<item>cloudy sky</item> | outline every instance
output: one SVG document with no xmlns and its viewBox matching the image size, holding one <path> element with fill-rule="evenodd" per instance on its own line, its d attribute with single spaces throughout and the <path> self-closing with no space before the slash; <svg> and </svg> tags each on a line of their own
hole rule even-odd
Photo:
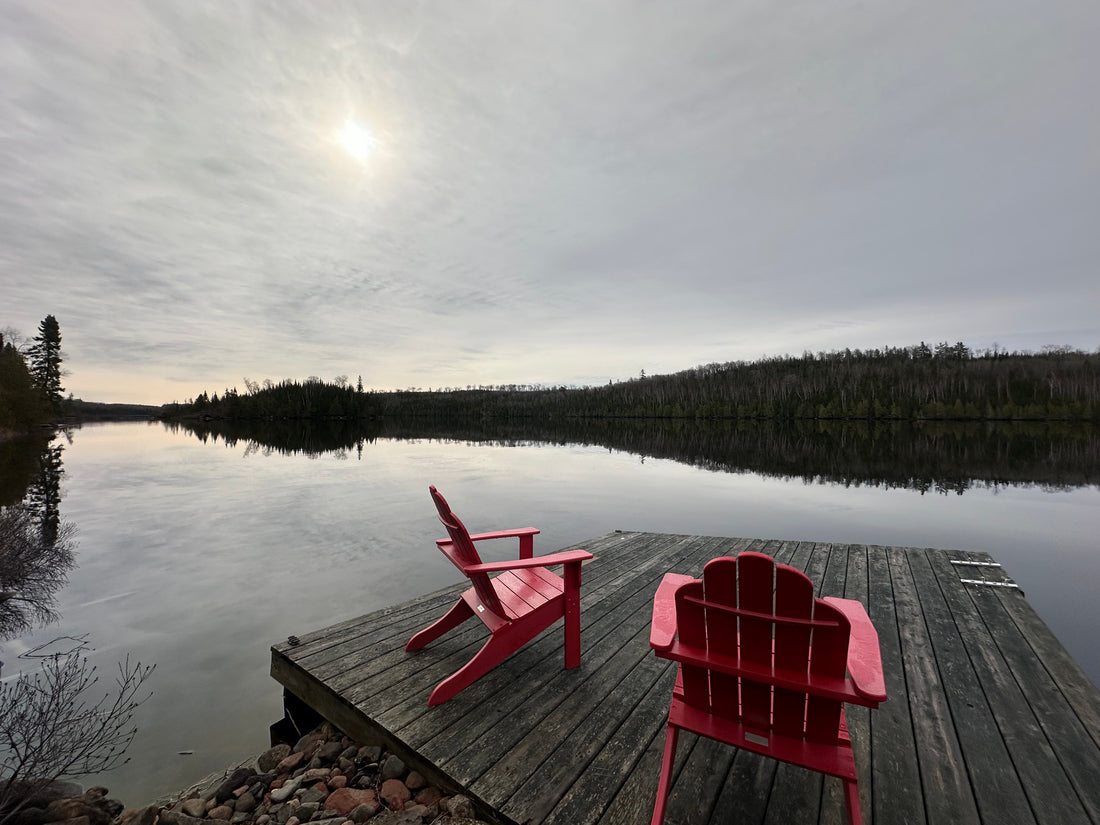
<svg viewBox="0 0 1100 825">
<path fill-rule="evenodd" d="M 47 312 L 60 320 L 72 393 L 88 400 L 161 403 L 254 380 L 348 375 L 376 388 L 532 382 L 585 384 L 773 354 L 948 340 L 1025 350 L 1053 344 L 1100 348 L 1100 6 L 1094 0 L 851 2 L 525 2 L 455 3 L 3 0 L 0 4 L 0 324 L 31 335 Z"/>
</svg>

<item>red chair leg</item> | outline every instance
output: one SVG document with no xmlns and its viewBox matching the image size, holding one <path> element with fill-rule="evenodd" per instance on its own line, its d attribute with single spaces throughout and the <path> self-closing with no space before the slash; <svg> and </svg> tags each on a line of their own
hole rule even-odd
<svg viewBox="0 0 1100 825">
<path fill-rule="evenodd" d="M 861 807 L 857 782 L 853 780 L 844 780 L 845 792 L 845 799 L 849 825 L 862 825 Z"/>
<path fill-rule="evenodd" d="M 565 668 L 569 669 L 579 667 L 581 659 L 580 632 L 580 590 L 581 566 L 579 562 L 565 565 L 565 583 L 563 595 L 564 628 L 565 638 Z"/>
<path fill-rule="evenodd" d="M 406 645 L 405 650 L 410 651 L 418 650 L 446 633 L 474 615 L 472 610 L 464 599 L 459 599 L 453 607 L 441 618 L 431 625 L 415 634 Z"/>
<path fill-rule="evenodd" d="M 666 730 L 666 740 L 661 773 L 659 781 L 651 825 L 662 825 L 664 819 L 668 797 L 672 781 L 672 775 L 678 736 L 678 728 L 669 723 Z"/>
<path fill-rule="evenodd" d="M 437 705 L 449 700 L 493 668 L 514 652 L 515 646 L 511 639 L 499 636 L 491 636 L 473 658 L 463 667 L 446 679 L 439 683 L 430 696 L 428 702 L 429 706 Z"/>
</svg>

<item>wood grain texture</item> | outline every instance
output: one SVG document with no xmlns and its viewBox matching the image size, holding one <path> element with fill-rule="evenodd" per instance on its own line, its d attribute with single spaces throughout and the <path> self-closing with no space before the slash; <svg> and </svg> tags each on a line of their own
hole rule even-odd
<svg viewBox="0 0 1100 825">
<path fill-rule="evenodd" d="M 616 532 L 579 544 L 597 557 L 584 566 L 581 594 L 581 667 L 565 671 L 562 632 L 545 632 L 448 703 L 428 709 L 425 697 L 439 680 L 469 658 L 489 634 L 472 621 L 412 655 L 402 649 L 409 636 L 444 613 L 466 583 L 299 636 L 299 644 L 272 647 L 272 675 L 286 688 L 351 734 L 391 746 L 438 785 L 472 796 L 482 818 L 498 823 L 613 825 L 649 822 L 659 771 L 674 670 L 648 649 L 652 596 L 666 571 L 699 577 L 707 560 L 748 550 L 766 553 L 807 573 L 820 595 L 862 601 L 878 632 L 889 699 L 873 712 L 849 706 L 846 714 L 859 769 L 864 821 L 888 825 L 904 823 L 1100 822 L 1100 694 L 1018 591 L 963 585 L 973 569 L 958 569 L 950 560 L 993 561 L 984 553 L 808 542 Z M 843 797 L 838 781 L 682 733 L 666 822 L 843 823 Z"/>
</svg>

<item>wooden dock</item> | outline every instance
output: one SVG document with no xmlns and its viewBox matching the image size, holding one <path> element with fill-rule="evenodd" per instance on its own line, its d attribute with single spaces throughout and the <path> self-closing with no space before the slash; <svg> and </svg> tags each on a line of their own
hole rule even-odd
<svg viewBox="0 0 1100 825">
<path fill-rule="evenodd" d="M 864 602 L 880 636 L 889 700 L 876 711 L 850 707 L 848 718 L 857 757 L 866 823 L 1100 823 L 1100 694 L 1024 599 L 988 554 L 944 550 L 616 532 L 580 545 L 597 556 L 582 569 L 582 667 L 565 672 L 560 622 L 452 701 L 432 709 L 425 704 L 433 686 L 469 660 L 488 633 L 473 621 L 412 655 L 403 651 L 407 638 L 446 611 L 466 583 L 315 632 L 272 648 L 272 675 L 290 692 L 354 737 L 387 744 L 438 785 L 468 794 L 480 807 L 479 816 L 504 823 L 647 823 L 653 806 L 673 674 L 670 664 L 653 656 L 648 646 L 651 601 L 665 571 L 699 575 L 707 559 L 751 549 L 767 553 L 807 572 L 823 596 L 843 596 Z M 840 781 L 683 734 L 666 823 L 844 823 Z"/>
</svg>

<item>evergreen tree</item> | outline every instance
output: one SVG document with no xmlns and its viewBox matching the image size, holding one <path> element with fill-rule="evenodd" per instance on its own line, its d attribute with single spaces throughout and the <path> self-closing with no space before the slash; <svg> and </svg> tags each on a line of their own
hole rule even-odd
<svg viewBox="0 0 1100 825">
<path fill-rule="evenodd" d="M 60 405 L 64 389 L 61 385 L 61 364 L 63 356 L 61 350 L 61 337 L 57 320 L 52 314 L 46 316 L 40 324 L 37 336 L 33 339 L 34 343 L 30 350 L 31 370 L 37 384 L 46 394 L 50 401 L 55 407 Z"/>
</svg>

